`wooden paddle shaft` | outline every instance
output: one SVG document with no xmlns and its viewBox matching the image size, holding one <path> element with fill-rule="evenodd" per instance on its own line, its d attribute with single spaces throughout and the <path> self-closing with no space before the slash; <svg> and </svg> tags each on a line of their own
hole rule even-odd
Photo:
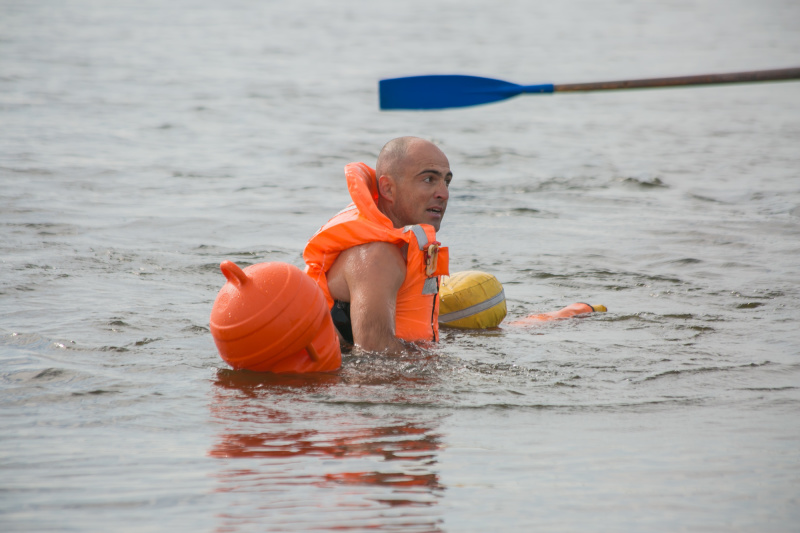
<svg viewBox="0 0 800 533">
<path fill-rule="evenodd" d="M 647 88 L 696 85 L 742 83 L 785 80 L 800 79 L 800 68 L 781 69 L 721 74 L 712 74 L 676 77 L 587 83 L 565 84 L 554 85 L 554 92 L 567 92 Z"/>
</svg>

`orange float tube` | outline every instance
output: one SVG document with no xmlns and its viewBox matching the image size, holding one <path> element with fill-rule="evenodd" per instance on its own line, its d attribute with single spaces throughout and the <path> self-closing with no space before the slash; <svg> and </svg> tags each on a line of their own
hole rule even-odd
<svg viewBox="0 0 800 533">
<path fill-rule="evenodd" d="M 585 303 L 575 303 L 559 310 L 546 313 L 536 314 L 532 314 L 520 319 L 510 322 L 509 325 L 524 325 L 539 322 L 543 322 L 572 317 L 578 315 L 596 312 L 607 312 L 606 306 L 598 305 L 593 306 Z"/>
<path fill-rule="evenodd" d="M 243 270 L 231 261 L 225 261 L 219 266 L 227 281 L 217 295 L 210 317 L 210 329 L 221 358 L 235 369 L 245 369 L 278 373 L 300 373 L 333 371 L 341 366 L 341 354 L 338 337 L 330 315 L 324 293 L 311 278 L 295 266 L 281 262 L 261 263 L 249 266 Z"/>
</svg>

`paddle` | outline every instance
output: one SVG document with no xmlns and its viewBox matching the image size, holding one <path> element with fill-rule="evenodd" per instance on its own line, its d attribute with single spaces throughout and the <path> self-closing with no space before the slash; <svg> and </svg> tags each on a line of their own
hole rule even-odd
<svg viewBox="0 0 800 533">
<path fill-rule="evenodd" d="M 460 75 L 428 75 L 379 80 L 380 108 L 385 110 L 392 109 L 439 109 L 470 106 L 500 101 L 525 93 L 544 93 L 590 91 L 668 87 L 699 85 L 745 83 L 800 79 L 800 68 L 781 69 L 721 74 L 712 74 L 678 77 L 600 82 L 590 83 L 564 84 L 518 85 L 510 82 L 489 78 Z"/>
</svg>

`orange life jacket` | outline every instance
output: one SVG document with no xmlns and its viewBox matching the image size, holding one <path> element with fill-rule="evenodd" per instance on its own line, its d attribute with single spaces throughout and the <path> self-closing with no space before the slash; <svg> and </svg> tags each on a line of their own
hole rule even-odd
<svg viewBox="0 0 800 533">
<path fill-rule="evenodd" d="M 395 228 L 389 218 L 378 209 L 377 202 L 379 196 L 375 171 L 364 163 L 351 163 L 344 168 L 348 189 L 353 202 L 327 222 L 308 242 L 303 253 L 307 273 L 322 289 L 331 308 L 334 303 L 327 284 L 327 273 L 341 252 L 352 247 L 372 242 L 386 242 L 394 244 L 401 248 L 408 244 L 405 279 L 397 294 L 395 318 L 395 336 L 406 341 L 438 341 L 439 277 L 449 273 L 449 260 L 447 248 L 439 248 L 434 229 L 431 225 L 424 224 Z"/>
</svg>

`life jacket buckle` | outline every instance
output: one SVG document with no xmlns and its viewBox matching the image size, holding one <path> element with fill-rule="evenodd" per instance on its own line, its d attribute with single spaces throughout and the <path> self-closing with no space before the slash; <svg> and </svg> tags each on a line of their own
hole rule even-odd
<svg viewBox="0 0 800 533">
<path fill-rule="evenodd" d="M 429 244 L 425 252 L 425 258 L 426 266 L 425 270 L 426 276 L 432 276 L 437 269 L 438 263 L 438 253 L 440 244 L 438 241 L 433 243 Z"/>
</svg>

